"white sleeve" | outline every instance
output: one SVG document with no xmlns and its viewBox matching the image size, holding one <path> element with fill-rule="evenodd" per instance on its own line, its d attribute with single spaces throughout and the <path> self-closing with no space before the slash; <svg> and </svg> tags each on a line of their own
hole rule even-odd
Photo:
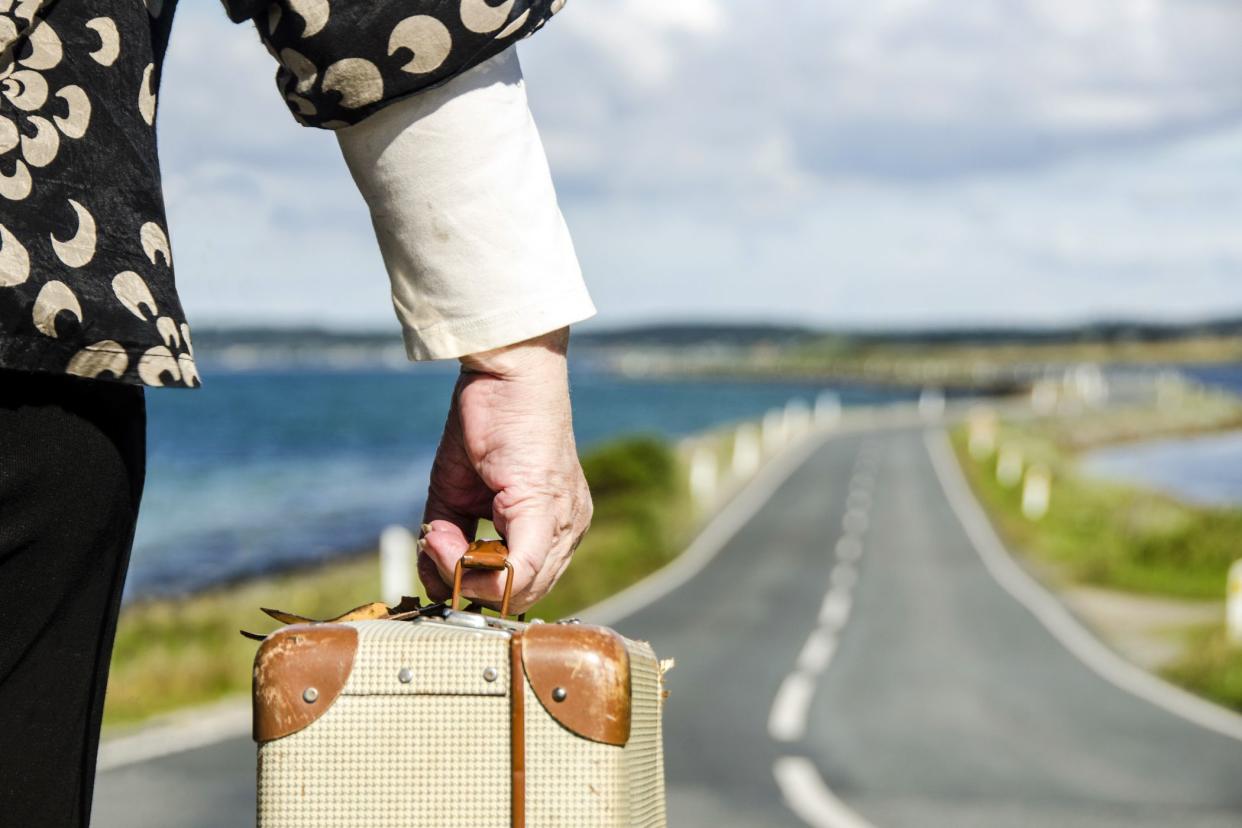
<svg viewBox="0 0 1242 828">
<path fill-rule="evenodd" d="M 544 151 L 529 109 L 516 49 L 510 48 L 441 86 L 391 104 L 357 124 L 336 131 L 348 168 L 367 203 L 390 280 L 394 307 L 403 328 L 407 352 L 411 360 L 452 358 L 511 344 L 581 321 L 595 314 L 555 193 Z"/>
</svg>

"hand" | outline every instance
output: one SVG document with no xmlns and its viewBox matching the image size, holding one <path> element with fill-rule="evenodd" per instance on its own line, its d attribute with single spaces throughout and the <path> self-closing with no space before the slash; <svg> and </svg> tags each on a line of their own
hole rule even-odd
<svg viewBox="0 0 1242 828">
<path fill-rule="evenodd" d="M 450 596 L 454 567 L 476 533 L 478 518 L 490 518 L 506 540 L 513 569 L 512 613 L 523 612 L 544 596 L 565 570 L 592 517 L 592 500 L 579 462 L 573 435 L 566 360 L 568 328 L 518 344 L 461 359 L 463 373 L 456 384 L 446 425 L 432 469 L 419 556 L 419 576 L 433 601 Z M 472 571 L 464 575 L 462 594 L 491 606 L 499 606 L 505 572 Z"/>
</svg>

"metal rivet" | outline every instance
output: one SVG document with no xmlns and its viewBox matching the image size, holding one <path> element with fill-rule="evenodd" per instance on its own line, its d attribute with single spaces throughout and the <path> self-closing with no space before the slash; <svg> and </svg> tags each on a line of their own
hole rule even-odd
<svg viewBox="0 0 1242 828">
<path fill-rule="evenodd" d="M 399 669 L 398 676 L 399 683 L 408 684 L 413 680 L 413 673 L 411 669 L 407 667 Z"/>
<path fill-rule="evenodd" d="M 563 702 L 567 697 L 567 690 L 562 687 L 555 687 L 552 693 L 553 700 L 557 702 Z"/>
<path fill-rule="evenodd" d="M 485 681 L 490 683 L 495 681 L 498 677 L 498 672 L 496 668 L 489 666 L 483 672 L 483 677 Z"/>
<path fill-rule="evenodd" d="M 306 703 L 314 703 L 319 697 L 319 691 L 314 687 L 309 687 L 304 690 L 303 698 Z"/>
</svg>

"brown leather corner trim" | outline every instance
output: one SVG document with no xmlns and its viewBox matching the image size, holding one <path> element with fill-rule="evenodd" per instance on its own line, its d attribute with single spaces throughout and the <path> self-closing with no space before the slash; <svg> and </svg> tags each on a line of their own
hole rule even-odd
<svg viewBox="0 0 1242 828">
<path fill-rule="evenodd" d="M 526 794 L 525 771 L 525 730 L 524 726 L 525 714 L 524 708 L 525 680 L 522 668 L 523 656 L 523 633 L 517 632 L 510 637 L 510 676 L 511 722 L 510 742 L 511 750 L 511 828 L 525 828 Z"/>
<path fill-rule="evenodd" d="M 631 728 L 631 686 L 629 654 L 620 636 L 607 628 L 576 624 L 535 624 L 526 628 L 523 647 L 523 664 L 533 692 L 550 715 L 570 731 L 586 739 L 622 747 L 628 742 Z"/>
<path fill-rule="evenodd" d="M 284 737 L 304 729 L 327 711 L 339 695 L 351 672 L 358 644 L 358 633 L 353 627 L 339 624 L 297 624 L 277 630 L 265 640 L 256 654 L 253 672 L 253 739 L 261 743 Z"/>
</svg>

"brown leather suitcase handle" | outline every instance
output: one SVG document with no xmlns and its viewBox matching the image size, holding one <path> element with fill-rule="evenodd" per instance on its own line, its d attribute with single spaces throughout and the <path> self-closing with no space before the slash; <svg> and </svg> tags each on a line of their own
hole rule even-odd
<svg viewBox="0 0 1242 828">
<path fill-rule="evenodd" d="M 464 571 L 468 569 L 497 571 L 507 570 L 500 612 L 502 617 L 508 616 L 508 612 L 512 588 L 513 574 L 512 564 L 507 560 L 508 550 L 501 540 L 484 540 L 471 543 L 466 552 L 458 561 L 455 568 L 451 608 L 456 611 L 460 608 L 461 588 Z"/>
</svg>

